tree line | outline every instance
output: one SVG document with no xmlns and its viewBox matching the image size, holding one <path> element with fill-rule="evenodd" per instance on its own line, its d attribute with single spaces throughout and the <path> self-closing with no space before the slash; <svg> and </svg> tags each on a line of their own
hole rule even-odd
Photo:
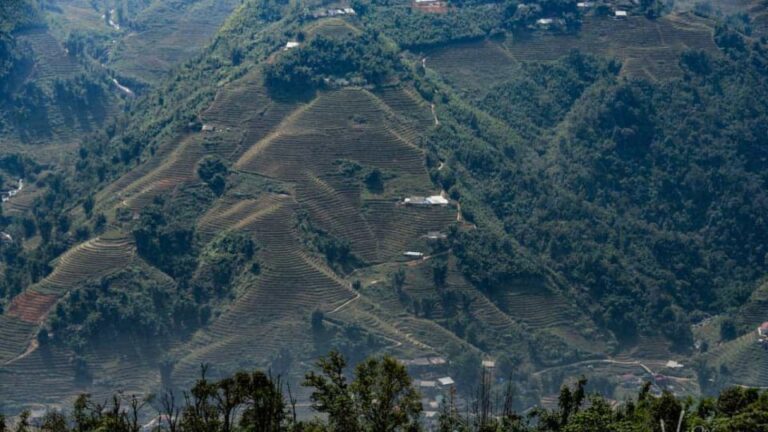
<svg viewBox="0 0 768 432">
<path fill-rule="evenodd" d="M 0 432 L 138 432 L 142 430 L 176 432 L 414 432 L 426 430 L 445 432 L 582 432 L 605 431 L 625 432 L 686 430 L 749 431 L 768 431 L 768 391 L 737 387 L 725 389 L 715 398 L 678 398 L 667 391 L 655 396 L 647 382 L 635 397 L 616 404 L 597 394 L 589 394 L 586 389 L 587 380 L 582 377 L 561 388 L 555 408 L 534 407 L 521 414 L 513 410 L 514 387 L 507 385 L 497 395 L 487 369 L 477 376 L 475 397 L 459 404 L 449 389 L 439 413 L 432 422 L 425 419 L 420 395 L 404 365 L 390 356 L 370 357 L 357 364 L 351 374 L 346 358 L 334 351 L 317 360 L 315 369 L 306 373 L 302 385 L 310 389 L 311 410 L 320 415 L 309 419 L 299 419 L 295 392 L 282 378 L 263 371 L 241 371 L 219 379 L 209 379 L 209 367 L 202 365 L 200 377 L 192 388 L 179 394 L 169 390 L 158 396 L 142 396 L 117 393 L 109 400 L 100 402 L 85 394 L 78 397 L 68 412 L 50 411 L 35 421 L 27 410 L 12 421 L 0 416 Z"/>
</svg>

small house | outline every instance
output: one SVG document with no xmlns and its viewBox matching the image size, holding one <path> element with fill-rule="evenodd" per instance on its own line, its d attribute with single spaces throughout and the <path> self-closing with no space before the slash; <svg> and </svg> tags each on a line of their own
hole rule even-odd
<svg viewBox="0 0 768 432">
<path fill-rule="evenodd" d="M 440 195 L 435 195 L 427 198 L 427 202 L 431 205 L 446 205 L 450 202 L 448 200 Z"/>
<path fill-rule="evenodd" d="M 617 10 L 614 12 L 614 16 L 617 18 L 627 18 L 628 16 L 628 12 L 624 10 Z"/>
<path fill-rule="evenodd" d="M 757 328 L 758 336 L 762 338 L 768 338 L 768 321 L 767 321 L 763 323 Z"/>
<path fill-rule="evenodd" d="M 429 205 L 429 202 L 428 202 L 426 197 L 416 196 L 411 196 L 413 197 L 408 197 L 403 200 L 404 204 L 417 205 Z"/>
<path fill-rule="evenodd" d="M 495 367 L 496 365 L 494 360 L 483 360 L 482 363 L 482 367 L 488 369 L 496 368 Z"/>
<path fill-rule="evenodd" d="M 215 130 L 215 126 L 208 124 L 204 124 L 201 129 L 202 132 L 214 132 Z"/>
<path fill-rule="evenodd" d="M 451 386 L 455 384 L 454 380 L 450 377 L 442 377 L 444 378 L 440 378 L 437 380 L 440 386 L 443 387 Z"/>
<path fill-rule="evenodd" d="M 344 8 L 343 11 L 348 15 L 356 15 L 356 13 L 354 9 L 352 8 Z"/>
<path fill-rule="evenodd" d="M 536 24 L 541 27 L 547 27 L 553 24 L 554 23 L 554 19 L 550 18 L 541 18 L 536 21 Z"/>
<path fill-rule="evenodd" d="M 437 240 L 446 239 L 447 235 L 444 233 L 437 231 L 431 231 L 424 235 L 425 238 L 429 240 Z"/>
<path fill-rule="evenodd" d="M 13 239 L 11 235 L 5 232 L 0 232 L 0 241 L 7 242 L 13 242 Z"/>
<path fill-rule="evenodd" d="M 301 44 L 299 42 L 293 41 L 288 41 L 285 46 L 284 49 L 286 51 L 297 47 Z"/>
<path fill-rule="evenodd" d="M 433 380 L 419 380 L 418 383 L 418 387 L 423 388 L 429 388 L 427 389 L 436 388 L 437 386 L 437 382 Z"/>
<path fill-rule="evenodd" d="M 682 368 L 684 367 L 683 364 L 673 360 L 670 360 L 664 365 L 668 368 L 675 369 Z"/>
<path fill-rule="evenodd" d="M 595 4 L 592 2 L 578 2 L 577 5 L 578 8 L 589 8 L 593 6 Z"/>
<path fill-rule="evenodd" d="M 420 252 L 414 251 L 405 251 L 403 255 L 408 258 L 415 259 L 420 259 L 424 257 L 424 254 Z"/>
</svg>

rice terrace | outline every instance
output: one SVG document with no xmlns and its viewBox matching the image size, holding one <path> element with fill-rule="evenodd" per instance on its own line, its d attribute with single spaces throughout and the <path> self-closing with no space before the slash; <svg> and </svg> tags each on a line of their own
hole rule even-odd
<svg viewBox="0 0 768 432">
<path fill-rule="evenodd" d="M 6 0 L 0 7 L 0 350 L 0 430 L 31 431 L 414 431 L 767 430 L 768 340 L 768 7 L 764 1 L 570 0 L 304 0 Z"/>
</svg>

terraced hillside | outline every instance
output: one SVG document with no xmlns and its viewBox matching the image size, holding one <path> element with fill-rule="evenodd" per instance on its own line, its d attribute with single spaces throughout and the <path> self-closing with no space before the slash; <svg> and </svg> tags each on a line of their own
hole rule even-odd
<svg viewBox="0 0 768 432">
<path fill-rule="evenodd" d="M 27 112 L 9 106 L 2 109 L 8 111 L 4 116 L 12 127 L 2 131 L 2 147 L 4 151 L 16 151 L 31 152 L 45 161 L 57 160 L 54 156 L 60 156 L 62 150 L 69 150 L 83 134 L 96 131 L 116 115 L 118 108 L 117 94 L 102 86 L 104 77 L 87 70 L 76 58 L 66 51 L 63 45 L 47 28 L 34 28 L 17 32 L 14 38 L 29 58 L 29 67 L 24 69 L 24 74 L 15 78 L 15 92 L 20 101 L 26 100 L 35 107 Z M 87 107 L 79 105 L 62 94 L 59 85 L 70 85 L 78 80 L 85 80 L 99 91 L 89 91 Z"/>
<path fill-rule="evenodd" d="M 111 234 L 95 238 L 71 249 L 57 260 L 53 271 L 45 278 L 22 293 L 16 296 L 0 318 L 2 335 L 0 349 L 0 363 L 9 364 L 22 356 L 35 340 L 36 332 L 56 303 L 71 290 L 84 281 L 96 278 L 117 270 L 125 266 L 132 260 L 134 249 L 131 240 L 121 234 Z"/>
<path fill-rule="evenodd" d="M 404 90 L 390 89 L 377 96 L 363 89 L 347 89 L 319 94 L 316 99 L 288 110 L 278 104 L 255 104 L 257 111 L 244 108 L 224 114 L 223 105 L 244 106 L 241 97 L 266 98 L 257 91 L 242 89 L 225 90 L 204 115 L 206 121 L 218 128 L 240 124 L 250 145 L 235 162 L 234 167 L 246 176 L 257 176 L 284 183 L 287 193 L 244 196 L 236 189 L 222 197 L 199 221 L 199 230 L 205 238 L 213 238 L 218 232 L 233 230 L 249 233 L 260 246 L 259 258 L 263 269 L 259 277 L 241 287 L 241 295 L 228 311 L 179 351 L 175 378 L 182 382 L 192 379 L 201 360 L 234 367 L 233 359 L 267 362 L 289 347 L 292 352 L 302 352 L 311 339 L 297 338 L 297 330 L 305 326 L 309 313 L 315 308 L 328 313 L 332 322 L 357 324 L 399 352 L 433 350 L 405 330 L 392 325 L 391 318 L 371 309 L 373 305 L 351 289 L 351 281 L 331 269 L 322 258 L 304 244 L 297 223 L 297 212 L 306 211 L 313 224 L 350 243 L 352 252 L 370 263 L 393 259 L 401 254 L 412 237 L 434 230 L 444 229 L 455 220 L 455 210 L 450 207 L 414 208 L 398 205 L 397 189 L 389 187 L 379 198 L 363 198 L 363 186 L 349 182 L 335 173 L 337 159 L 352 160 L 363 165 L 377 167 L 396 176 L 396 188 L 412 185 L 413 194 L 423 194 L 433 190 L 426 175 L 421 151 L 412 141 L 419 133 L 415 123 L 402 117 L 404 110 L 425 110 L 424 106 Z M 431 124 L 428 113 L 414 116 L 423 125 Z M 248 120 L 231 122 L 227 118 Z"/>
<path fill-rule="evenodd" d="M 468 96 L 477 90 L 485 90 L 507 78 L 519 62 L 538 61 L 551 61 L 566 55 L 572 50 L 618 59 L 623 63 L 622 75 L 653 80 L 664 79 L 680 74 L 678 59 L 680 54 L 688 49 L 717 52 L 712 37 L 712 24 L 704 19 L 685 13 L 677 15 L 669 15 L 653 21 L 637 16 L 619 20 L 605 17 L 585 17 L 580 31 L 575 35 L 560 35 L 545 33 L 537 33 L 501 42 L 474 42 L 446 46 L 427 53 L 426 65 L 443 75 L 449 82 L 466 91 Z"/>
</svg>

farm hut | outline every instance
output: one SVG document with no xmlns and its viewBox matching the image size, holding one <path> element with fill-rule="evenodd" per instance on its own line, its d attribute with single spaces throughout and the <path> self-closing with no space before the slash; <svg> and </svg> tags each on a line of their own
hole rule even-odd
<svg viewBox="0 0 768 432">
<path fill-rule="evenodd" d="M 593 6 L 595 4 L 592 2 L 578 2 L 577 5 L 578 8 L 589 8 Z"/>
<path fill-rule="evenodd" d="M 768 321 L 766 321 L 759 326 L 757 330 L 758 332 L 758 336 L 762 338 L 768 338 Z"/>
<path fill-rule="evenodd" d="M 356 13 L 354 9 L 352 8 L 344 8 L 343 11 L 348 15 L 355 15 Z"/>
<path fill-rule="evenodd" d="M 421 357 L 417 358 L 408 360 L 403 360 L 402 362 L 407 366 L 426 366 L 430 365 L 430 361 L 428 357 Z"/>
<path fill-rule="evenodd" d="M 427 198 L 427 200 L 428 204 L 433 205 L 446 205 L 450 202 L 448 200 L 440 195 L 435 195 Z"/>
<path fill-rule="evenodd" d="M 214 132 L 215 130 L 215 126 L 208 124 L 204 124 L 201 129 L 202 132 Z"/>
<path fill-rule="evenodd" d="M 485 368 L 490 369 L 495 368 L 496 365 L 494 360 L 483 360 L 482 363 L 482 367 Z"/>
<path fill-rule="evenodd" d="M 443 387 L 451 386 L 455 384 L 454 380 L 450 377 L 442 377 L 444 378 L 440 378 L 437 380 L 440 386 Z"/>
<path fill-rule="evenodd" d="M 431 389 L 437 387 L 437 382 L 433 380 L 419 380 L 418 383 L 418 387 L 423 388 L 427 388 Z"/>
<path fill-rule="evenodd" d="M 447 235 L 444 233 L 437 231 L 429 231 L 424 237 L 429 240 L 437 240 L 446 239 Z"/>
<path fill-rule="evenodd" d="M 627 18 L 628 16 L 628 12 L 624 10 L 617 10 L 614 12 L 614 16 L 617 18 Z"/>
<path fill-rule="evenodd" d="M 405 204 L 416 205 L 429 205 L 429 202 L 428 202 L 426 197 L 418 196 L 414 196 L 410 197 L 406 197 L 403 201 Z"/>
<path fill-rule="evenodd" d="M 293 41 L 288 41 L 285 46 L 284 49 L 286 51 L 297 47 L 301 44 L 299 42 Z"/>
<path fill-rule="evenodd" d="M 541 27 L 547 27 L 553 24 L 554 23 L 554 19 L 550 18 L 541 18 L 536 21 L 536 24 Z"/>
<path fill-rule="evenodd" d="M 447 362 L 445 358 L 441 357 L 430 357 L 429 359 L 429 363 L 432 365 L 445 365 Z"/>
<path fill-rule="evenodd" d="M 13 239 L 11 235 L 5 232 L 0 232 L 0 241 L 7 242 L 13 242 Z"/>
<path fill-rule="evenodd" d="M 424 254 L 420 252 L 414 251 L 407 251 L 402 254 L 406 257 L 414 259 L 418 259 L 423 258 Z"/>
</svg>

